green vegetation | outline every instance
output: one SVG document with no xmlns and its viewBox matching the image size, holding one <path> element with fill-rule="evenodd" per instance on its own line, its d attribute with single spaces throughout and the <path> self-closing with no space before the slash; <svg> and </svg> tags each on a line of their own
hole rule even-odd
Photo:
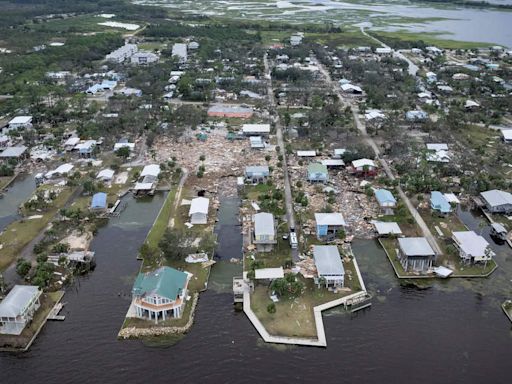
<svg viewBox="0 0 512 384">
<path fill-rule="evenodd" d="M 402 31 L 386 32 L 385 31 L 373 32 L 370 34 L 392 47 L 398 49 L 417 48 L 421 49 L 431 45 L 446 49 L 469 49 L 483 47 L 487 47 L 491 45 L 490 43 L 458 41 L 440 38 L 438 33 L 417 33 L 400 30 Z"/>
</svg>

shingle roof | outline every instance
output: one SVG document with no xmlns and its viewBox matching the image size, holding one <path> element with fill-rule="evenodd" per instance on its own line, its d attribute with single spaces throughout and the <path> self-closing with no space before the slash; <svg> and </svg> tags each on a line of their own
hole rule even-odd
<svg viewBox="0 0 512 384">
<path fill-rule="evenodd" d="M 139 273 L 134 284 L 132 291 L 133 294 L 139 296 L 146 296 L 155 294 L 175 301 L 180 293 L 181 294 L 186 285 L 188 274 L 170 267 L 161 267 L 151 272 L 143 273 Z"/>
</svg>

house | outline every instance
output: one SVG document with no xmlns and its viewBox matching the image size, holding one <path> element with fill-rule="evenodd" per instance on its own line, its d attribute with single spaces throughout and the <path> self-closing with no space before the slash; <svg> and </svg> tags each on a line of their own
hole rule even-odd
<svg viewBox="0 0 512 384">
<path fill-rule="evenodd" d="M 198 49 L 200 45 L 199 44 L 198 42 L 192 41 L 188 43 L 188 49 L 193 49 L 191 50 Z"/>
<path fill-rule="evenodd" d="M 417 122 L 424 121 L 428 118 L 428 114 L 426 112 L 419 110 L 413 110 L 406 112 L 406 120 L 412 122 Z"/>
<path fill-rule="evenodd" d="M 15 285 L 11 291 L 7 295 L 0 303 L 0 334 L 20 335 L 24 329 L 32 320 L 36 311 L 37 311 L 40 306 L 40 297 L 42 293 L 37 286 L 21 285 Z"/>
<path fill-rule="evenodd" d="M 324 240 L 331 241 L 335 239 L 338 233 L 338 231 L 343 230 L 346 225 L 347 225 L 341 213 L 315 213 L 316 228 L 317 238 L 320 240 Z"/>
<path fill-rule="evenodd" d="M 396 222 L 391 222 L 371 221 L 374 226 L 376 231 L 379 236 L 388 236 L 393 235 L 398 236 L 402 235 L 402 232 L 399 226 Z"/>
<path fill-rule="evenodd" d="M 382 111 L 375 109 L 369 109 L 371 110 L 367 110 L 365 114 L 365 120 L 370 121 L 377 120 L 381 120 L 385 118 L 385 116 L 382 112 Z"/>
<path fill-rule="evenodd" d="M 341 89 L 344 93 L 356 95 L 362 95 L 363 93 L 363 89 L 358 86 L 356 86 L 352 84 L 342 84 L 341 87 Z"/>
<path fill-rule="evenodd" d="M 231 106 L 219 104 L 211 106 L 208 110 L 207 115 L 210 117 L 217 117 L 226 118 L 224 117 L 233 118 L 249 118 L 253 116 L 253 109 L 249 107 L 235 106 Z"/>
<path fill-rule="evenodd" d="M 152 320 L 157 324 L 159 320 L 164 321 L 169 318 L 180 318 L 184 310 L 188 294 L 187 289 L 191 275 L 185 272 L 179 271 L 173 268 L 164 266 L 153 271 L 139 274 L 136 279 L 132 291 L 132 316 L 143 319 Z"/>
<path fill-rule="evenodd" d="M 152 195 L 155 191 L 158 180 L 158 177 L 160 173 L 160 166 L 157 164 L 151 164 L 145 166 L 142 171 L 138 180 L 133 188 L 133 191 L 135 195 L 143 194 L 147 194 Z"/>
<path fill-rule="evenodd" d="M 426 78 L 428 83 L 433 83 L 437 82 L 437 75 L 433 72 L 427 72 L 426 74 Z"/>
<path fill-rule="evenodd" d="M 4 148 L 9 147 L 12 143 L 10 137 L 5 135 L 0 135 L 0 148 Z"/>
<path fill-rule="evenodd" d="M 79 143 L 73 148 L 79 152 L 79 156 L 83 158 L 90 158 L 92 155 L 97 142 L 94 140 L 86 140 L 86 141 Z"/>
<path fill-rule="evenodd" d="M 495 189 L 483 192 L 479 195 L 481 196 L 487 209 L 492 213 L 503 213 L 507 214 L 512 213 L 512 195 L 508 192 Z"/>
<path fill-rule="evenodd" d="M 392 56 L 393 51 L 392 50 L 390 47 L 379 47 L 375 49 L 375 53 L 380 56 Z"/>
<path fill-rule="evenodd" d="M 270 213 L 261 212 L 254 215 L 253 218 L 253 242 L 256 246 L 257 252 L 269 252 L 273 249 L 273 245 L 277 243 L 276 232 L 276 226 L 274 218 L 272 214 Z"/>
<path fill-rule="evenodd" d="M 362 158 L 364 159 L 360 159 L 352 161 L 352 168 L 353 172 L 357 174 L 368 175 L 372 176 L 376 174 L 376 165 L 374 161 L 370 159 L 368 159 Z"/>
<path fill-rule="evenodd" d="M 263 268 L 255 269 L 255 279 L 258 280 L 273 280 L 281 278 L 284 278 L 284 271 L 282 267 L 277 267 L 279 268 Z"/>
<path fill-rule="evenodd" d="M 459 231 L 457 232 L 453 232 L 452 237 L 454 244 L 459 251 L 459 254 L 462 260 L 466 263 L 471 263 L 486 262 L 492 259 L 495 254 L 492 250 L 489 243 L 481 236 L 476 234 L 474 231 Z"/>
<path fill-rule="evenodd" d="M 16 130 L 28 128 L 32 128 L 32 116 L 17 116 L 8 122 L 8 131 L 12 130 Z"/>
<path fill-rule="evenodd" d="M 295 34 L 290 37 L 290 44 L 293 46 L 297 46 L 301 44 L 303 37 L 303 35 L 299 33 Z"/>
<path fill-rule="evenodd" d="M 73 150 L 78 143 L 80 142 L 80 138 L 78 137 L 70 137 L 64 142 L 63 146 L 65 150 L 69 152 Z"/>
<path fill-rule="evenodd" d="M 121 140 L 118 142 L 114 144 L 114 152 L 118 151 L 119 149 L 127 147 L 128 149 L 129 147 L 130 152 L 134 150 L 135 148 L 135 143 L 131 143 L 127 141 L 126 140 Z"/>
<path fill-rule="evenodd" d="M 298 150 L 297 153 L 297 157 L 316 157 L 317 154 L 315 150 Z"/>
<path fill-rule="evenodd" d="M 347 149 L 341 148 L 337 148 L 333 150 L 333 155 L 332 157 L 336 159 L 340 159 L 344 157 L 344 155 L 348 152 Z"/>
<path fill-rule="evenodd" d="M 396 200 L 390 191 L 385 189 L 374 189 L 374 193 L 379 205 L 381 209 L 385 215 L 393 215 L 393 209 L 396 208 L 397 202 Z"/>
<path fill-rule="evenodd" d="M 142 90 L 134 88 L 126 87 L 124 87 L 115 91 L 114 92 L 115 95 L 122 95 L 127 97 L 134 96 L 138 97 L 142 96 Z"/>
<path fill-rule="evenodd" d="M 311 182 L 320 182 L 325 183 L 329 178 L 328 173 L 327 166 L 320 163 L 312 163 L 308 165 L 307 170 L 307 180 Z"/>
<path fill-rule="evenodd" d="M 90 209 L 94 211 L 105 211 L 107 208 L 107 194 L 103 192 L 98 192 L 92 196 L 91 205 L 90 204 Z"/>
<path fill-rule="evenodd" d="M 262 138 L 261 136 L 250 136 L 250 144 L 251 148 L 256 149 L 261 149 L 265 148 L 265 143 Z"/>
<path fill-rule="evenodd" d="M 437 162 L 448 163 L 451 159 L 450 154 L 448 151 L 448 145 L 444 143 L 427 143 L 426 146 L 428 152 L 426 156 L 426 160 L 430 162 Z"/>
<path fill-rule="evenodd" d="M 67 163 L 61 165 L 54 170 L 52 170 L 48 172 L 44 175 L 45 178 L 50 179 L 50 178 L 64 176 L 70 173 L 70 171 L 74 168 L 73 164 Z"/>
<path fill-rule="evenodd" d="M 479 108 L 480 108 L 480 104 L 472 100 L 468 100 L 470 99 L 466 100 L 465 105 L 464 104 L 465 109 L 470 111 L 475 110 Z"/>
<path fill-rule="evenodd" d="M 330 287 L 337 288 L 344 286 L 344 278 L 345 272 L 339 251 L 336 245 L 315 245 L 313 248 L 313 255 L 315 264 L 317 271 L 317 277 L 315 278 L 315 282 L 319 288 L 324 284 L 326 288 Z"/>
<path fill-rule="evenodd" d="M 186 63 L 188 59 L 187 50 L 187 44 L 181 43 L 175 43 L 172 48 L 172 55 L 173 57 L 177 57 L 180 63 Z"/>
<path fill-rule="evenodd" d="M 0 154 L 0 159 L 19 159 L 25 156 L 26 155 L 27 147 L 23 146 L 16 146 L 12 147 L 8 147 L 3 150 Z"/>
<path fill-rule="evenodd" d="M 269 167 L 267 166 L 247 166 L 245 169 L 245 180 L 253 184 L 256 184 L 265 182 L 267 178 L 268 178 L 270 174 Z"/>
<path fill-rule="evenodd" d="M 138 52 L 138 48 L 137 45 L 133 44 L 125 44 L 125 45 L 113 51 L 107 55 L 106 54 L 105 60 L 110 61 L 117 63 L 121 63 L 128 59 L 136 53 Z"/>
<path fill-rule="evenodd" d="M 97 174 L 96 179 L 105 182 L 110 182 L 113 178 L 115 172 L 113 171 L 115 170 L 107 169 L 103 169 Z"/>
<path fill-rule="evenodd" d="M 160 57 L 156 54 L 151 52 L 141 51 L 140 51 L 131 56 L 130 60 L 131 64 L 140 65 L 146 65 L 152 63 L 158 62 L 159 58 Z"/>
<path fill-rule="evenodd" d="M 397 256 L 405 271 L 412 272 L 426 273 L 430 269 L 432 268 L 436 257 L 435 253 L 428 242 L 425 237 L 407 237 L 405 238 L 398 238 L 399 247 Z"/>
<path fill-rule="evenodd" d="M 271 130 L 270 124 L 243 124 L 242 127 L 242 133 L 247 136 L 266 136 L 270 134 L 270 128 Z"/>
<path fill-rule="evenodd" d="M 189 211 L 190 221 L 191 224 L 207 224 L 207 220 L 209 204 L 209 199 L 204 197 L 198 197 L 191 200 L 191 203 Z"/>
<path fill-rule="evenodd" d="M 432 191 L 431 194 L 430 201 L 431 209 L 435 211 L 436 211 L 442 215 L 445 215 L 451 212 L 452 212 L 452 208 L 451 204 L 450 204 L 442 193 L 438 191 Z"/>
<path fill-rule="evenodd" d="M 512 128 L 508 128 L 504 129 L 501 129 L 502 138 L 504 143 L 508 143 L 506 144 L 512 143 Z"/>
<path fill-rule="evenodd" d="M 325 160 L 321 160 L 321 164 L 326 166 L 328 168 L 334 168 L 346 166 L 343 160 L 339 159 L 327 159 Z"/>
</svg>

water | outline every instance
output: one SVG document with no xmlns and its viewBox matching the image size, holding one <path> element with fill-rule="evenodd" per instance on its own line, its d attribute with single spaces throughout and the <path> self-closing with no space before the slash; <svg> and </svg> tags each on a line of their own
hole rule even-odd
<svg viewBox="0 0 512 384">
<path fill-rule="evenodd" d="M 18 207 L 30 197 L 36 188 L 35 181 L 32 175 L 26 175 L 20 174 L 8 188 L 4 195 L 0 200 L 0 232 L 19 217 L 18 213 Z"/>
<path fill-rule="evenodd" d="M 243 19 L 281 21 L 298 24 L 306 22 L 321 23 L 330 22 L 344 26 L 354 25 L 363 22 L 372 21 L 378 28 L 390 31 L 395 30 L 405 30 L 421 33 L 433 32 L 444 38 L 465 41 L 493 43 L 512 47 L 512 12 L 508 10 L 484 9 L 452 6 L 448 4 L 411 3 L 403 0 L 373 1 L 356 0 L 350 2 L 327 0 L 278 1 L 274 0 L 198 0 L 193 2 L 186 0 L 132 0 L 136 3 L 167 6 L 191 14 L 198 13 L 206 15 Z M 498 3 L 510 4 L 510 0 L 494 0 Z"/>
<path fill-rule="evenodd" d="M 510 249 L 494 244 L 500 269 L 489 279 L 472 280 L 460 279 L 433 282 L 428 289 L 420 290 L 403 285 L 396 279 L 384 253 L 374 240 L 358 240 L 352 244 L 367 286 L 374 297 L 372 308 L 352 315 L 337 308 L 325 314 L 324 321 L 328 345 L 327 349 L 273 346 L 262 343 L 254 329 L 243 313 L 234 312 L 230 287 L 232 275 L 240 272 L 240 265 L 229 263 L 229 259 L 239 256 L 242 243 L 237 219 L 238 199 L 222 199 L 216 231 L 220 242 L 216 252 L 219 261 L 212 271 L 209 290 L 200 297 L 194 326 L 184 339 L 172 347 L 151 348 L 138 341 L 117 341 L 116 336 L 130 302 L 130 289 L 140 264 L 135 258 L 136 252 L 156 216 L 165 196 L 157 195 L 153 200 L 130 202 L 120 218 L 115 218 L 99 232 L 92 245 L 97 257 L 97 269 L 68 289 L 64 298 L 66 321 L 47 324 L 28 354 L 0 354 L 0 383 L 37 383 L 55 381 L 66 383 L 136 383 L 141 382 L 168 383 L 171 377 L 174 382 L 232 383 L 273 382 L 284 381 L 338 383 L 342 382 L 391 383 L 411 382 L 420 383 L 510 383 L 509 363 L 512 346 L 512 327 L 498 306 L 506 292 L 510 293 L 510 283 L 501 277 L 511 278 Z M 460 215 L 470 227 L 478 227 L 479 218 L 461 210 Z"/>
</svg>

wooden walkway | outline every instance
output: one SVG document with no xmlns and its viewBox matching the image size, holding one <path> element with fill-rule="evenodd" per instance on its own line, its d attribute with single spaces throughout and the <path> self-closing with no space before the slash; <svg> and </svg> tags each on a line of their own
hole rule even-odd
<svg viewBox="0 0 512 384">
<path fill-rule="evenodd" d="M 243 298 L 243 310 L 264 341 L 269 343 L 273 343 L 293 345 L 311 346 L 318 347 L 326 347 L 327 345 L 324 326 L 321 312 L 341 305 L 345 305 L 348 301 L 352 301 L 368 295 L 356 260 L 354 257 L 353 261 L 362 290 L 342 298 L 325 303 L 313 308 L 317 335 L 317 338 L 302 338 L 270 335 L 261 322 L 252 310 L 250 294 L 249 290 L 244 291 Z"/>
</svg>

